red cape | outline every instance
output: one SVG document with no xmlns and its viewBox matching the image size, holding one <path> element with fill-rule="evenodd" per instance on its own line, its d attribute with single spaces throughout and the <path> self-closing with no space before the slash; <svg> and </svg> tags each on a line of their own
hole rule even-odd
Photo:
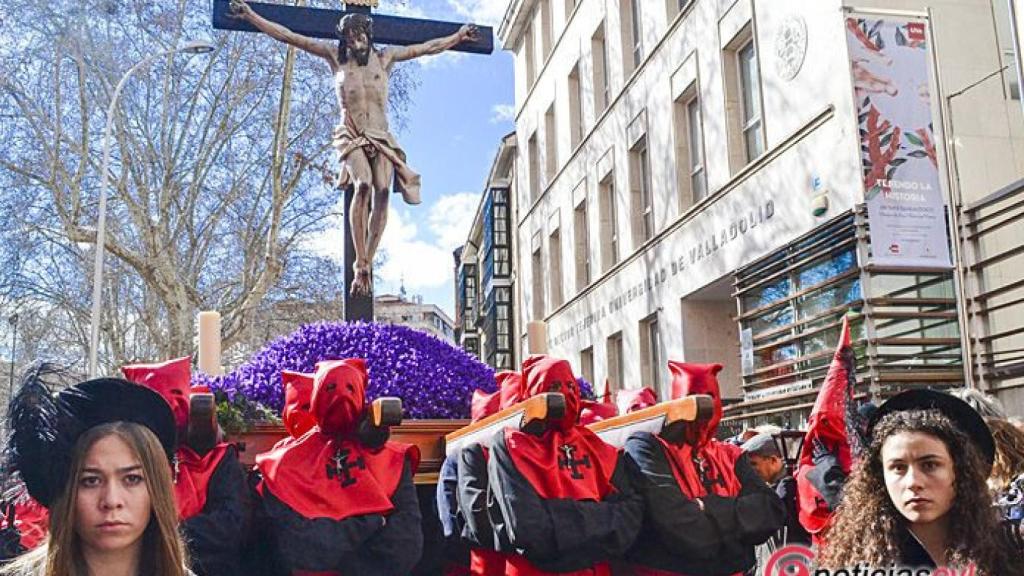
<svg viewBox="0 0 1024 576">
<path fill-rule="evenodd" d="M 603 500 L 612 490 L 611 478 L 618 460 L 618 450 L 600 439 L 595 433 L 581 426 L 574 426 L 568 430 L 550 429 L 538 436 L 511 429 L 505 429 L 505 442 L 516 468 L 530 483 L 543 499 Z"/>
<path fill-rule="evenodd" d="M 711 441 L 698 451 L 700 460 L 704 463 L 704 475 L 713 485 L 714 494 L 724 497 L 735 497 L 740 493 L 741 485 L 735 474 L 735 463 L 742 455 L 742 448 L 715 440 Z M 684 494 L 690 499 L 703 497 L 708 494 L 693 459 L 695 449 L 689 445 L 677 446 L 657 437 L 668 457 L 674 476 Z"/>
<path fill-rule="evenodd" d="M 200 513 L 206 505 L 208 489 L 212 475 L 228 451 L 229 444 L 220 443 L 204 456 L 199 456 L 196 452 L 186 445 L 179 446 L 175 454 L 177 461 L 177 473 L 174 486 L 176 502 L 180 520 L 186 520 Z"/>
<path fill-rule="evenodd" d="M 686 437 L 688 442 L 677 446 L 658 437 L 672 466 L 673 473 L 682 491 L 691 499 L 706 496 L 707 492 L 700 472 L 694 460 L 698 459 L 703 470 L 703 477 L 713 484 L 713 493 L 725 497 L 736 497 L 742 487 L 735 474 L 735 463 L 742 455 L 742 450 L 738 447 L 723 443 L 714 439 L 722 414 L 721 394 L 717 374 L 723 367 L 719 364 L 698 364 L 669 361 L 668 365 L 673 375 L 672 399 L 698 394 L 711 395 L 713 402 L 713 415 L 707 422 L 687 423 Z"/>
<path fill-rule="evenodd" d="M 298 439 L 277 444 L 274 449 L 256 458 L 256 465 L 264 477 L 258 490 L 268 489 L 272 494 L 297 513 L 307 518 L 326 518 L 341 520 L 353 516 L 377 513 L 388 514 L 393 510 L 391 499 L 399 483 L 405 460 L 410 458 L 414 473 L 419 463 L 419 450 L 415 446 L 388 441 L 382 448 L 372 451 L 353 440 L 332 438 L 315 429 Z M 336 464 L 336 457 L 343 455 L 347 471 Z"/>
</svg>

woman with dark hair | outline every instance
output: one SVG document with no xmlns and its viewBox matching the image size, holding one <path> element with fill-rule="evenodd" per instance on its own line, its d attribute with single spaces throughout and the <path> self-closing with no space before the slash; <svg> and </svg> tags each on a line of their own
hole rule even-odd
<svg viewBox="0 0 1024 576">
<path fill-rule="evenodd" d="M 819 557 L 820 566 L 836 568 L 905 566 L 912 567 L 974 567 L 978 575 L 1005 576 L 1024 574 L 1024 564 L 1004 534 L 986 483 L 994 458 L 994 445 L 991 433 L 978 413 L 966 403 L 948 394 L 929 390 L 914 390 L 895 395 L 881 406 L 869 424 L 870 444 L 848 481 Z"/>
<path fill-rule="evenodd" d="M 40 369 L 32 372 L 12 402 L 9 416 L 12 428 L 8 446 L 9 466 L 23 481 L 30 495 L 50 510 L 49 536 L 45 543 L 8 564 L 0 572 L 5 576 L 184 576 L 193 574 L 187 569 L 187 553 L 179 534 L 170 463 L 175 437 L 174 419 L 170 409 L 158 394 L 120 379 L 95 379 L 72 386 L 53 396 L 42 381 Z"/>
</svg>

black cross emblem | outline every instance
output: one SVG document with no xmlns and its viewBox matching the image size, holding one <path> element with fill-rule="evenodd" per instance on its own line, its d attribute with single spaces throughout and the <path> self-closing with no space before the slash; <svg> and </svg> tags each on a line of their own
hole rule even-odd
<svg viewBox="0 0 1024 576">
<path fill-rule="evenodd" d="M 583 466 L 587 468 L 591 468 L 591 463 L 588 455 L 584 455 L 582 459 L 576 460 L 573 457 L 576 448 L 570 444 L 566 444 L 561 446 L 560 450 L 566 453 L 564 457 L 559 456 L 558 463 L 560 468 L 571 470 L 571 477 L 574 479 L 583 479 L 584 475 L 578 470 L 577 466 Z"/>
<path fill-rule="evenodd" d="M 357 479 L 351 475 L 350 470 L 357 468 L 365 470 L 365 464 L 362 457 L 357 458 L 354 462 L 349 463 L 348 458 L 351 453 L 349 449 L 341 449 L 333 456 L 333 467 L 328 463 L 326 472 L 328 479 L 332 479 L 339 478 L 341 487 L 346 487 L 356 483 Z"/>
<path fill-rule="evenodd" d="M 712 493 L 712 487 L 716 484 L 724 488 L 726 485 L 723 477 L 710 468 L 707 461 L 699 456 L 694 456 L 693 462 L 698 472 L 705 489 L 708 493 Z"/>
</svg>

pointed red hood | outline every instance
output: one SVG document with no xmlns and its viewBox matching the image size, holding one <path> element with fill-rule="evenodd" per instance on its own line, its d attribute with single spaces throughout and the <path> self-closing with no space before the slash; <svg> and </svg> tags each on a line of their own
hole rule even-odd
<svg viewBox="0 0 1024 576">
<path fill-rule="evenodd" d="M 529 357 L 522 365 L 522 377 L 525 382 L 525 392 L 524 399 L 548 392 L 555 392 L 563 394 L 565 401 L 565 416 L 560 423 L 560 428 L 569 429 L 577 423 L 580 410 L 580 391 L 575 377 L 568 362 L 564 360 L 544 355 L 535 355 Z"/>
<path fill-rule="evenodd" d="M 296 438 L 300 437 L 317 424 L 313 415 L 311 405 L 315 374 L 297 372 L 285 370 L 282 374 L 282 383 L 284 387 L 285 403 L 282 412 L 282 420 L 291 437 Z"/>
<path fill-rule="evenodd" d="M 621 390 L 616 393 L 616 403 L 618 407 L 619 413 L 624 414 L 637 411 L 657 404 L 657 396 L 653 389 L 649 387 L 639 389 Z"/>
<path fill-rule="evenodd" d="M 499 387 L 499 410 L 502 410 L 520 402 L 524 399 L 525 390 L 523 384 L 523 377 L 521 373 L 513 371 L 504 371 L 495 376 Z"/>
<path fill-rule="evenodd" d="M 844 317 L 839 341 L 828 371 L 808 420 L 808 428 L 801 450 L 796 476 L 798 492 L 799 521 L 812 535 L 820 532 L 827 524 L 839 501 L 841 488 L 853 465 L 853 456 L 848 428 L 853 422 L 848 416 L 848 410 L 852 409 L 853 390 L 855 382 L 855 360 L 852 348 L 848 319 Z"/>
<path fill-rule="evenodd" d="M 673 376 L 672 385 L 672 399 L 698 394 L 704 394 L 712 397 L 714 410 L 711 418 L 707 421 L 688 423 L 686 430 L 686 443 L 699 448 L 707 444 L 715 435 L 719 423 L 722 417 L 722 407 L 720 389 L 717 375 L 724 367 L 720 364 L 696 364 L 673 361 L 669 361 L 668 366 Z"/>
<path fill-rule="evenodd" d="M 324 361 L 317 363 L 311 402 L 311 411 L 322 433 L 332 436 L 341 436 L 353 432 L 366 408 L 365 389 L 368 378 L 365 361 L 359 357 L 350 359 Z"/>
<path fill-rule="evenodd" d="M 180 438 L 185 438 L 184 433 L 187 429 L 190 409 L 191 358 L 187 356 L 180 358 L 159 363 L 127 365 L 121 368 L 125 378 L 131 381 L 145 386 L 159 393 L 171 406 Z"/>
<path fill-rule="evenodd" d="M 521 401 L 522 393 L 522 379 L 520 374 L 514 371 L 500 371 L 495 376 L 497 390 L 490 393 L 478 389 L 473 392 L 471 403 L 471 420 L 475 422 L 500 411 Z"/>
<path fill-rule="evenodd" d="M 476 422 L 499 411 L 499 404 L 500 400 L 499 391 L 495 391 L 490 393 L 484 392 L 477 388 L 472 394 L 470 410 L 471 418 L 471 422 Z"/>
</svg>

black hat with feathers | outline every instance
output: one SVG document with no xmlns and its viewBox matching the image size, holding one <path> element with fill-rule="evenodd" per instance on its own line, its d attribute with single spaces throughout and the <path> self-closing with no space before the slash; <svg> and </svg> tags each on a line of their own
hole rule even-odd
<svg viewBox="0 0 1024 576">
<path fill-rule="evenodd" d="M 61 368 L 44 363 L 28 370 L 15 397 L 11 401 L 8 414 L 11 431 L 5 455 L 5 472 L 19 476 L 31 496 L 48 508 L 64 488 L 69 474 L 75 444 L 83 433 L 98 425 L 119 421 L 133 422 L 149 428 L 159 440 L 169 460 L 173 457 L 176 436 L 174 417 L 169 405 L 159 394 L 147 388 L 119 378 L 102 378 L 84 381 L 54 393 L 48 383 L 61 376 Z"/>
</svg>

